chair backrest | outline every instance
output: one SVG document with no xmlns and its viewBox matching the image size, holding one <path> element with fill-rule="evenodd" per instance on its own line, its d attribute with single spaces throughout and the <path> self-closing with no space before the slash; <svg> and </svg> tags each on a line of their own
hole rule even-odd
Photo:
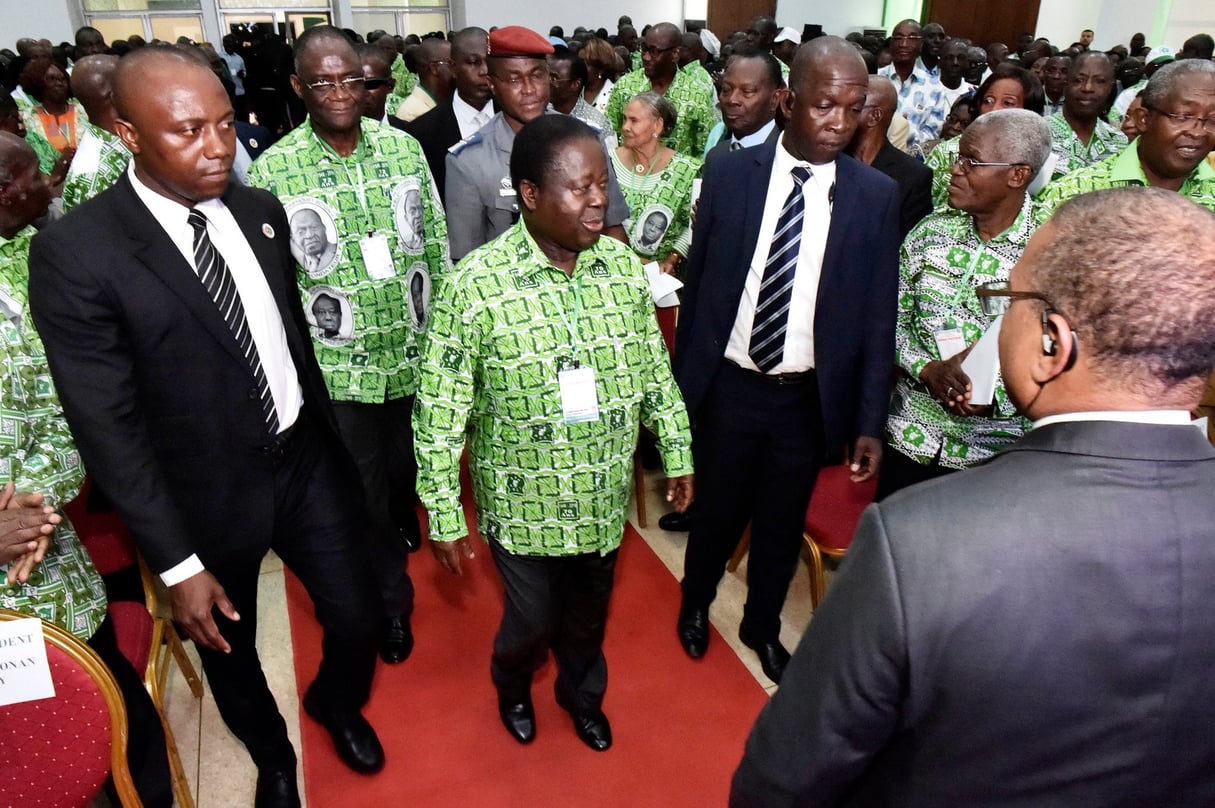
<svg viewBox="0 0 1215 808">
<path fill-rule="evenodd" d="M 851 470 L 845 463 L 825 467 L 820 470 L 806 514 L 805 531 L 820 547 L 829 550 L 844 551 L 849 547 L 853 534 L 865 507 L 873 501 L 876 489 L 876 478 L 862 483 L 853 483 L 850 478 Z"/>
<path fill-rule="evenodd" d="M 100 575 L 107 576 L 136 564 L 137 556 L 133 540 L 118 514 L 112 510 L 92 510 L 89 506 L 92 489 L 91 478 L 86 476 L 80 492 L 73 501 L 64 505 L 62 509 L 71 522 Z"/>
<path fill-rule="evenodd" d="M 30 808 L 71 808 L 86 806 L 99 794 L 108 774 L 112 773 L 115 787 L 124 808 L 141 806 L 127 764 L 127 719 L 125 705 L 112 674 L 95 652 L 79 639 L 56 625 L 43 621 L 42 625 L 56 696 L 50 698 L 0 707 L 0 742 L 6 774 L 2 792 L 5 804 Z M 0 622 L 28 616 L 8 610 L 0 610 Z"/>
</svg>

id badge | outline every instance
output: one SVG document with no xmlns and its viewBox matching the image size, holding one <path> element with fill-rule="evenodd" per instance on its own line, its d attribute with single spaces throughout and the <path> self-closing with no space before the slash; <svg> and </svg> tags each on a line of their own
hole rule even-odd
<svg viewBox="0 0 1215 808">
<path fill-rule="evenodd" d="M 583 366 L 575 368 L 559 371 L 558 376 L 564 423 L 568 424 L 598 421 L 599 415 L 594 369 Z"/>
<path fill-rule="evenodd" d="M 936 330 L 934 336 L 941 361 L 947 360 L 964 350 L 966 345 L 962 330 L 958 328 Z"/>
<path fill-rule="evenodd" d="M 361 253 L 368 276 L 374 280 L 385 280 L 395 276 L 396 272 L 393 260 L 386 237 L 380 233 L 362 238 L 359 243 Z"/>
</svg>

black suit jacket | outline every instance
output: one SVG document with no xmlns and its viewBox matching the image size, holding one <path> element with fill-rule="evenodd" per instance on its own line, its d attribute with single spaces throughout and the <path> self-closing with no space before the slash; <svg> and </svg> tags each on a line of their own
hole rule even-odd
<svg viewBox="0 0 1215 808">
<path fill-rule="evenodd" d="M 932 211 L 931 187 L 933 174 L 931 169 L 922 163 L 898 149 L 886 140 L 871 164 L 873 168 L 889 176 L 898 183 L 901 202 L 900 215 L 900 231 L 903 239 L 917 223 Z"/>
<path fill-rule="evenodd" d="M 838 158 L 833 212 L 820 279 L 813 327 L 817 376 L 827 451 L 836 451 L 860 435 L 882 437 L 888 408 L 893 361 L 898 271 L 898 202 L 895 182 L 842 153 Z M 776 145 L 772 143 L 725 154 L 707 169 L 701 194 L 677 333 L 674 371 L 693 419 L 722 362 L 757 241 Z"/>
<path fill-rule="evenodd" d="M 125 174 L 116 185 L 35 236 L 30 257 L 30 307 L 43 340 L 62 405 L 86 467 L 114 502 L 152 568 L 161 573 L 196 553 L 207 567 L 263 556 L 272 539 L 274 524 L 273 464 L 260 450 L 268 442 L 254 377 L 227 325 L 193 269 L 140 200 Z M 301 305 L 289 243 L 289 226 L 280 202 L 266 191 L 230 185 L 224 199 L 259 261 L 280 314 L 303 393 L 304 409 L 343 458 L 324 381 L 316 362 Z"/>
<path fill-rule="evenodd" d="M 1215 806 L 1215 450 L 1194 427 L 1082 422 L 1052 424 L 1034 430 L 986 465 L 901 491 L 866 511 L 842 567 L 749 739 L 732 791 L 732 806 L 838 805 L 879 806 Z"/>
<path fill-rule="evenodd" d="M 446 155 L 449 148 L 462 139 L 451 100 L 439 105 L 405 125 L 405 131 L 417 139 L 421 145 L 441 197 L 445 200 Z"/>
</svg>

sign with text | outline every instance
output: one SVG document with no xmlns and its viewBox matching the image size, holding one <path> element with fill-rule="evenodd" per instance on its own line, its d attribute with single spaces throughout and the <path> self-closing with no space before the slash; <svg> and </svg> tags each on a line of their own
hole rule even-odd
<svg viewBox="0 0 1215 808">
<path fill-rule="evenodd" d="M 0 706 L 54 697 L 55 692 L 47 657 L 41 620 L 37 618 L 28 618 L 4 622 L 0 622 Z"/>
</svg>

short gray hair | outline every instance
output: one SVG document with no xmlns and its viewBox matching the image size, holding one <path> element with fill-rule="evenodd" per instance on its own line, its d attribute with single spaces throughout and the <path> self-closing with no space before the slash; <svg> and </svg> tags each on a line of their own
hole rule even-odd
<svg viewBox="0 0 1215 808">
<path fill-rule="evenodd" d="M 647 91 L 634 96 L 629 101 L 636 101 L 640 102 L 663 123 L 663 128 L 660 136 L 665 138 L 673 131 L 676 125 L 678 113 L 673 103 L 664 96 L 651 91 Z"/>
<path fill-rule="evenodd" d="M 1188 75 L 1196 73 L 1215 75 L 1215 62 L 1197 59 L 1185 59 L 1167 64 L 1159 68 L 1149 80 L 1141 95 L 1143 106 L 1157 110 L 1174 91 L 1178 81 Z"/>
<path fill-rule="evenodd" d="M 972 138 L 981 134 L 987 129 L 992 129 L 990 135 L 999 160 L 1028 165 L 1035 175 L 1045 163 L 1051 152 L 1052 139 L 1049 126 L 1043 117 L 1031 111 L 1022 109 L 1002 109 L 989 112 L 975 119 L 967 129 Z"/>
</svg>

